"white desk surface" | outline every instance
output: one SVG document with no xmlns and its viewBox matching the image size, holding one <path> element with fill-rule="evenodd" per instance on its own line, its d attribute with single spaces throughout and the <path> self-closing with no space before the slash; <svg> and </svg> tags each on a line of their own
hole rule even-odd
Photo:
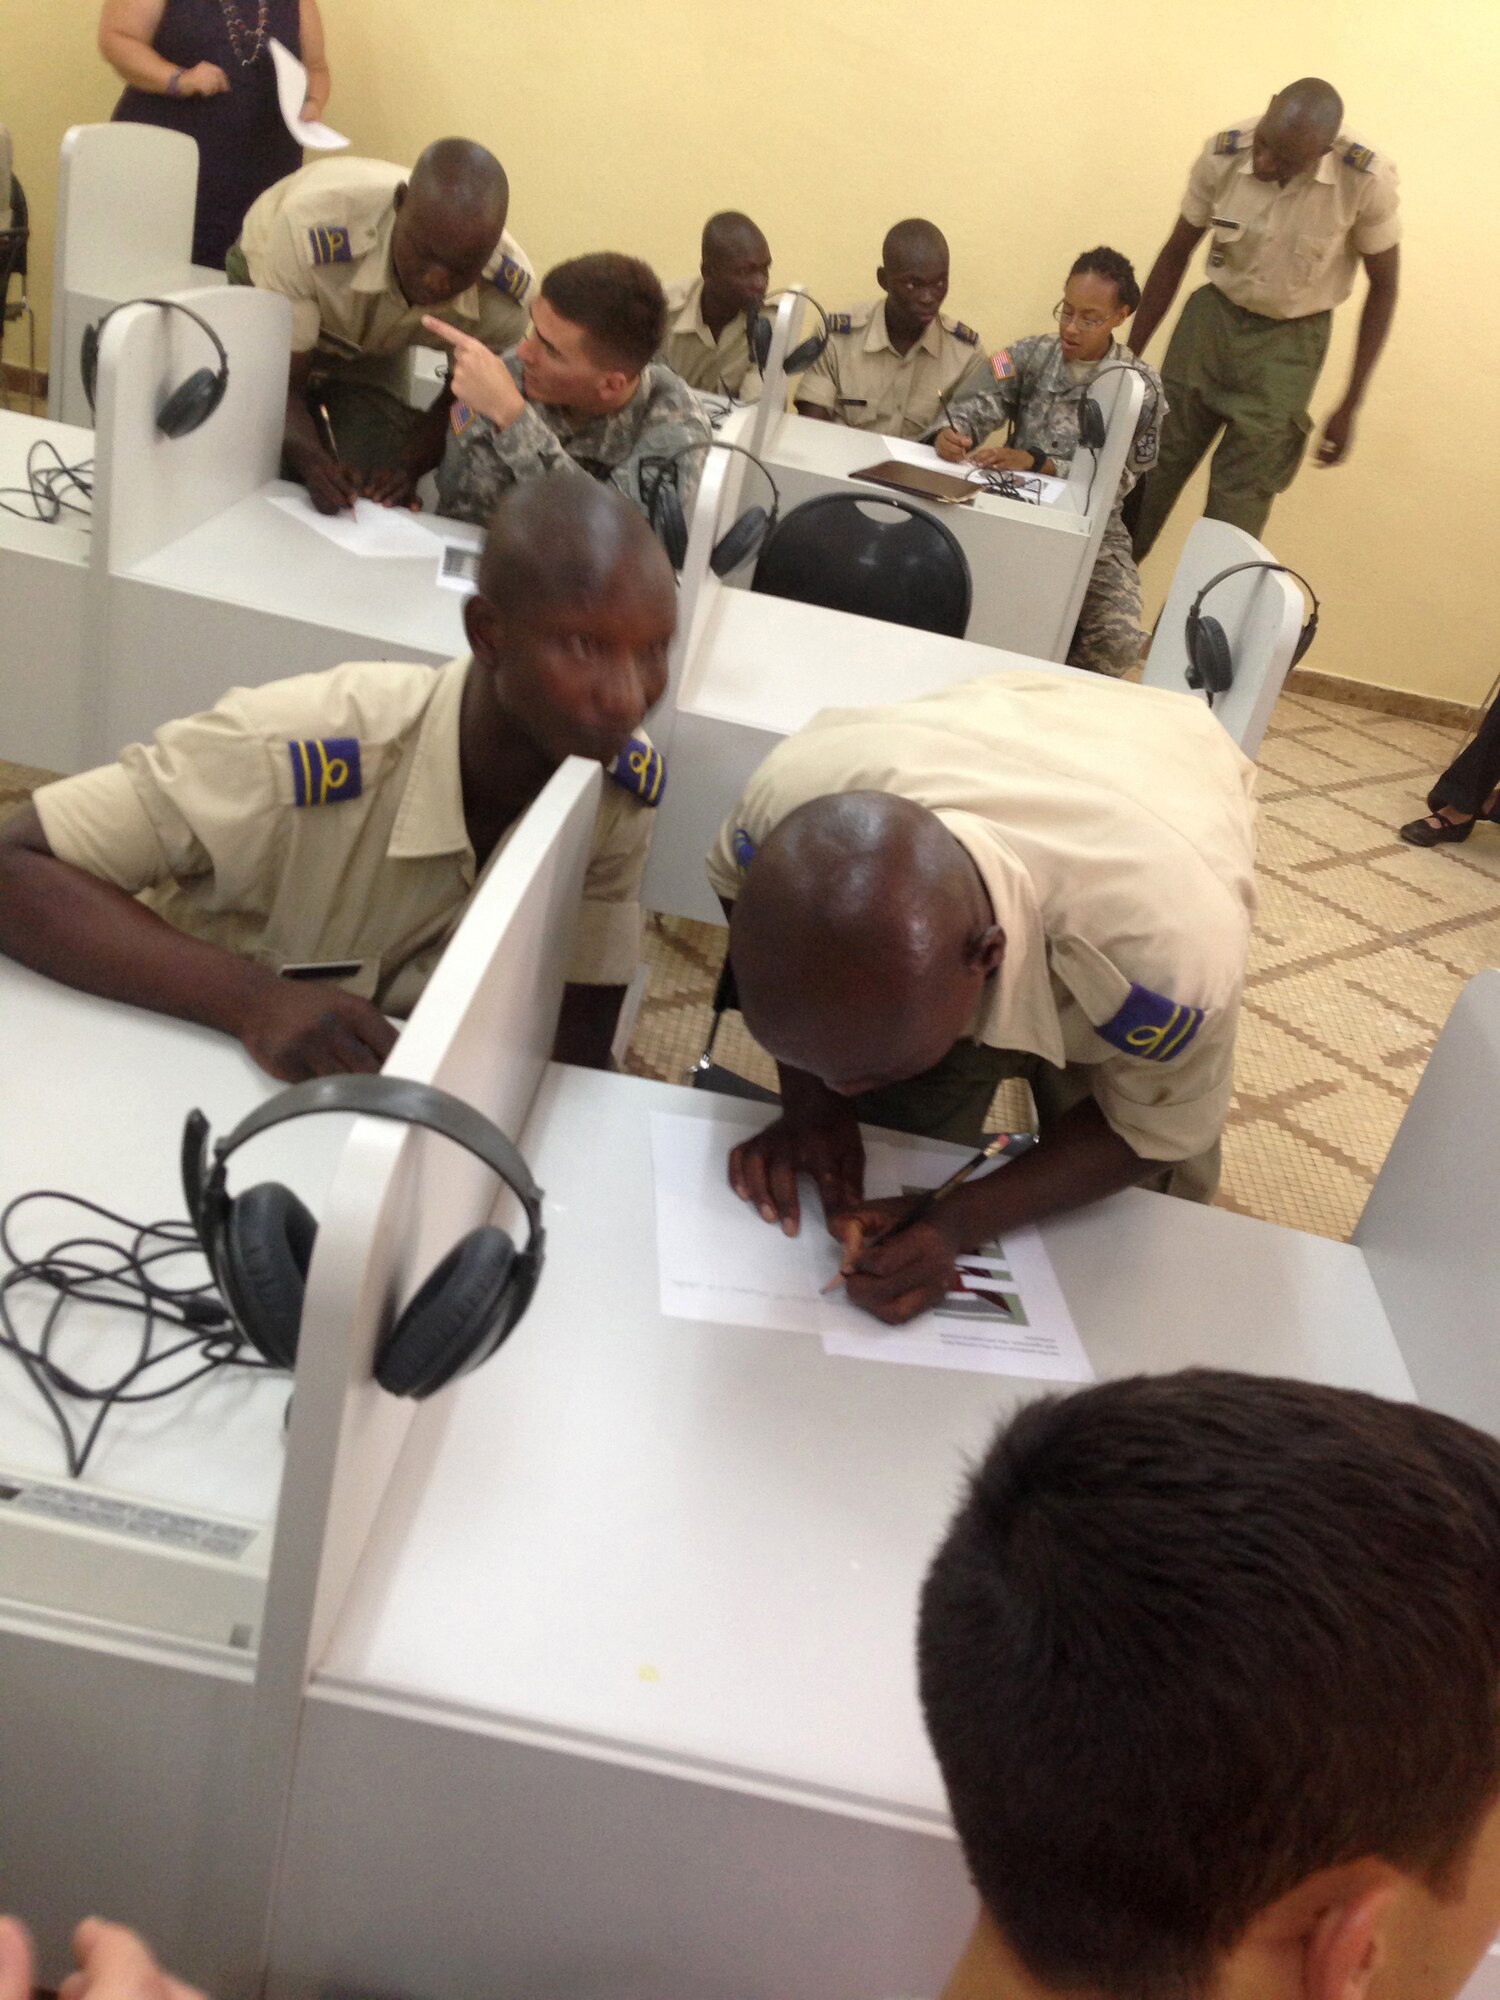
<svg viewBox="0 0 1500 2000">
<path fill-rule="evenodd" d="M 464 596 L 435 582 L 442 538 L 480 547 L 483 537 L 479 528 L 433 516 L 420 517 L 434 529 L 432 558 L 369 559 L 341 549 L 268 502 L 271 497 L 297 495 L 302 488 L 277 480 L 229 508 L 125 573 L 130 577 L 270 614 L 343 630 L 367 633 L 378 648 L 410 647 L 452 658 L 468 650 L 461 621 Z"/>
<path fill-rule="evenodd" d="M 892 456 L 911 456 L 907 446 L 878 434 L 788 413 L 781 421 L 763 454 L 775 473 L 783 467 L 826 477 L 852 479 L 856 471 Z M 1054 505 L 1042 506 L 982 493 L 974 501 L 936 510 L 942 519 L 955 527 L 960 516 L 1030 521 L 1042 531 L 1087 538 L 1090 525 L 1064 497 Z M 871 485 L 866 488 L 872 501 L 879 498 L 886 489 Z"/>
<path fill-rule="evenodd" d="M 721 588 L 716 593 L 686 669 L 679 707 L 695 714 L 784 734 L 794 733 L 823 708 L 882 704 L 910 700 L 961 681 L 999 672 L 1023 671 L 1076 676 L 1080 670 L 943 635 L 747 590 Z"/>
<path fill-rule="evenodd" d="M 71 991 L 0 958 L 0 1104 L 0 1207 L 25 1190 L 46 1186 L 82 1195 L 141 1221 L 186 1217 L 178 1162 L 187 1111 L 202 1108 L 217 1138 L 278 1086 L 254 1065 L 238 1043 L 214 1032 Z M 289 1376 L 227 1370 L 164 1402 L 111 1412 L 88 1464 L 87 1479 L 127 1495 L 259 1521 L 273 1518 L 280 1481 Z M 268 1178 L 286 1180 L 316 1211 L 350 1121 L 328 1115 L 254 1139 L 230 1163 L 231 1190 Z M 50 1416 L 14 1358 L 0 1352 L 0 1465 L 60 1479 L 66 1476 L 61 1444 Z M 140 1321 L 67 1307 L 59 1352 L 84 1377 L 106 1378 L 133 1356 Z M 36 1254 L 78 1229 L 79 1211 L 38 1203 L 16 1217 L 15 1239 L 21 1254 Z M 35 1324 L 36 1309 L 15 1293 L 11 1306 L 24 1331 Z M 66 1404 L 77 1432 L 81 1406 Z"/>
<path fill-rule="evenodd" d="M 745 1107 L 668 1085 L 553 1066 L 520 1141 L 547 1196 L 547 1266 L 531 1312 L 495 1361 L 420 1412 L 318 1676 L 322 1698 L 396 1702 L 447 1726 L 538 1732 L 592 1754 L 650 1757 L 713 1782 L 775 1791 L 933 1829 L 946 1824 L 941 1788 L 921 1727 L 911 1658 L 916 1591 L 964 1476 L 1002 1414 L 1043 1384 L 826 1357 L 816 1337 L 666 1318 L 659 1314 L 649 1124 L 653 1108 L 719 1121 Z M 1412 1388 L 1357 1250 L 1227 1214 L 1132 1191 L 1047 1230 L 1057 1272 L 1099 1376 L 1207 1362 L 1323 1379 L 1405 1398 Z"/>
<path fill-rule="evenodd" d="M 0 411 L 0 488 L 26 488 L 28 452 L 39 439 L 50 442 L 69 466 L 93 459 L 94 430 L 10 411 Z M 67 513 L 56 525 L 29 521 L 0 510 L 0 548 L 86 566 L 92 534 L 87 518 Z M 5 496 L 8 506 L 25 507 L 27 503 L 23 496 L 8 491 Z M 40 455 L 43 466 L 55 465 L 49 452 Z"/>
</svg>

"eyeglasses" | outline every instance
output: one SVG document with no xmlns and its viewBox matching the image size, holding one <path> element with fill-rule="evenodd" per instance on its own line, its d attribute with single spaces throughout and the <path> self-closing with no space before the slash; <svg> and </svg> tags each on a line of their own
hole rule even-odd
<svg viewBox="0 0 1500 2000">
<path fill-rule="evenodd" d="M 1096 314 L 1079 312 L 1069 307 L 1065 300 L 1057 303 L 1053 310 L 1054 320 L 1061 325 L 1072 323 L 1081 331 L 1087 333 L 1103 329 L 1108 323 L 1107 318 Z"/>
</svg>

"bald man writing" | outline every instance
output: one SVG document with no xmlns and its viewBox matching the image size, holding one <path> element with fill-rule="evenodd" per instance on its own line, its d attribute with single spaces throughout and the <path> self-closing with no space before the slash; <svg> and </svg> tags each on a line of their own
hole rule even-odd
<svg viewBox="0 0 1500 2000">
<path fill-rule="evenodd" d="M 281 293 L 292 303 L 292 347 L 284 445 L 284 470 L 304 483 L 320 512 L 337 512 L 362 494 L 391 505 L 409 501 L 418 479 L 441 460 L 452 397 L 445 389 L 426 412 L 415 411 L 400 397 L 393 366 L 413 345 L 440 346 L 422 318 L 435 317 L 501 353 L 525 332 L 533 272 L 525 254 L 506 232 L 510 188 L 500 161 L 476 142 L 450 137 L 427 147 L 411 171 L 387 162 L 341 156 L 319 160 L 275 184 L 254 202 L 225 264 L 230 280 Z"/>
<path fill-rule="evenodd" d="M 764 760 L 720 834 L 707 864 L 710 881 L 730 912 L 730 956 L 747 1027 L 779 1063 L 782 1117 L 730 1156 L 730 1184 L 768 1220 L 795 1234 L 801 1221 L 798 1175 L 812 1178 L 831 1231 L 845 1243 L 848 1296 L 880 1319 L 898 1323 L 933 1304 L 948 1287 L 956 1256 L 1001 1232 L 1135 1185 L 1207 1201 L 1217 1182 L 1220 1131 L 1230 1103 L 1234 1035 L 1253 911 L 1252 767 L 1207 710 L 1158 691 L 1070 677 L 1014 673 L 964 683 L 908 704 L 823 713 Z M 1013 1164 L 971 1183 L 888 1243 L 870 1242 L 906 1204 L 864 1201 L 861 1121 L 975 1145 L 998 1082 L 1024 1077 L 1039 1110 L 1040 1144 Z"/>
<path fill-rule="evenodd" d="M 409 1013 L 487 866 L 563 759 L 575 755 L 606 766 L 555 1052 L 561 1060 L 604 1064 L 621 998 L 639 956 L 638 888 L 664 772 L 639 725 L 666 685 L 666 654 L 675 624 L 675 583 L 667 557 L 637 511 L 618 494 L 591 481 L 554 481 L 516 489 L 497 510 L 483 554 L 479 591 L 464 606 L 471 653 L 440 669 L 396 662 L 359 663 L 228 694 L 210 712 L 163 726 L 152 744 L 127 747 L 118 763 L 46 786 L 0 832 L 0 951 L 66 984 L 233 1034 L 264 1069 L 288 1083 L 331 1072 L 377 1070 L 396 1038 L 387 1016 Z"/>
<path fill-rule="evenodd" d="M 1401 227 L 1395 167 L 1343 126 L 1343 102 L 1330 83 L 1305 77 L 1276 94 L 1264 112 L 1218 133 L 1208 142 L 1192 170 L 1180 217 L 1147 278 L 1127 343 L 1140 356 L 1170 307 L 1198 241 L 1212 230 L 1206 284 L 1189 297 L 1172 336 L 1161 372 L 1169 407 L 1156 466 L 1143 486 L 1132 538 L 1137 562 L 1149 551 L 1187 481 L 1216 438 L 1205 513 L 1261 536 L 1275 496 L 1292 483 L 1314 425 L 1308 407 L 1328 346 L 1333 310 L 1350 295 L 1361 262 L 1368 280 L 1349 383 L 1342 401 L 1326 420 L 1317 458 L 1323 467 L 1339 464 L 1351 446 L 1355 420 L 1392 320 L 1397 294 Z"/>
</svg>

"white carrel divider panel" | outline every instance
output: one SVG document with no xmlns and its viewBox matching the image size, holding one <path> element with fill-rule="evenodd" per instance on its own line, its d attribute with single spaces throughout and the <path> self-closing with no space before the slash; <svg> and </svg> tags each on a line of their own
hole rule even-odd
<svg viewBox="0 0 1500 2000">
<path fill-rule="evenodd" d="M 303 1317 L 287 1456 L 234 1840 L 225 1844 L 217 1901 L 234 1913 L 216 1993 L 249 1995 L 258 1985 L 304 1690 L 339 1609 L 417 1406 L 381 1391 L 372 1373 L 379 1342 L 420 1282 L 460 1236 L 493 1218 L 524 1242 L 525 1215 L 484 1164 L 436 1133 L 380 1119 L 355 1119 L 320 1219 Z M 559 769 L 496 857 L 386 1065 L 386 1073 L 437 1085 L 477 1108 L 509 1135 L 519 1135 L 550 1056 L 603 775 L 598 766 L 573 758 Z"/>
</svg>

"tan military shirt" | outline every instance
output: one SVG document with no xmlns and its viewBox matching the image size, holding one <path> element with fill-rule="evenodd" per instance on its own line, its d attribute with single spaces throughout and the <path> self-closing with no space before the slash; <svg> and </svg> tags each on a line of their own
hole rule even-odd
<svg viewBox="0 0 1500 2000">
<path fill-rule="evenodd" d="M 409 169 L 383 161 L 337 156 L 317 161 L 274 184 L 254 201 L 243 222 L 240 243 L 254 285 L 285 295 L 292 304 L 292 352 L 316 350 L 330 358 L 395 355 L 413 345 L 442 345 L 420 326 L 424 311 L 475 335 L 499 353 L 525 334 L 534 273 L 527 256 L 508 232 L 503 233 L 478 282 L 436 309 L 411 306 L 402 292 L 391 261 L 395 189 L 409 178 Z"/>
<path fill-rule="evenodd" d="M 744 314 L 735 315 L 726 325 L 716 340 L 702 315 L 703 279 L 673 281 L 664 287 L 668 310 L 667 329 L 657 357 L 693 388 L 732 396 L 745 403 L 758 401 L 763 383 L 758 369 L 752 366 Z"/>
<path fill-rule="evenodd" d="M 794 392 L 796 401 L 828 410 L 849 427 L 901 438 L 917 438 L 943 419 L 943 405 L 983 353 L 978 332 L 945 314 L 937 315 L 905 356 L 889 343 L 883 299 L 829 315 L 831 338 L 823 354 L 802 377 Z"/>
<path fill-rule="evenodd" d="M 338 982 L 400 1015 L 413 1006 L 476 885 L 475 856 L 465 828 L 459 762 L 459 713 L 468 659 L 440 668 L 394 662 L 352 664 L 251 689 L 232 689 L 212 710 L 162 727 L 151 744 L 128 746 L 117 763 L 45 786 L 34 795 L 43 830 L 56 856 L 145 900 L 179 929 L 269 966 L 356 961 L 360 970 Z M 607 985 L 627 984 L 639 959 L 640 919 L 637 897 L 654 815 L 640 797 L 606 780 L 567 974 L 572 982 Z"/>
<path fill-rule="evenodd" d="M 1110 1125 L 1142 1158 L 1169 1161 L 1194 1157 L 1217 1139 L 1230 1103 L 1234 1038 L 1254 906 L 1252 766 L 1207 709 L 1169 692 L 1100 680 L 1006 672 L 900 704 L 824 712 L 774 750 L 756 771 L 709 854 L 708 877 L 717 894 L 732 902 L 754 853 L 786 814 L 815 797 L 861 789 L 892 792 L 931 809 L 971 855 L 1007 940 L 1003 964 L 987 986 L 970 1034 L 984 1044 L 1091 1068 L 1091 1090 Z"/>
<path fill-rule="evenodd" d="M 1362 258 L 1393 248 L 1402 236 L 1395 165 L 1346 131 L 1312 168 L 1283 187 L 1255 179 L 1251 144 L 1259 117 L 1253 117 L 1210 138 L 1193 167 L 1181 212 L 1189 224 L 1212 231 L 1206 274 L 1233 302 L 1257 314 L 1286 320 L 1335 308 L 1350 295 Z"/>
</svg>

